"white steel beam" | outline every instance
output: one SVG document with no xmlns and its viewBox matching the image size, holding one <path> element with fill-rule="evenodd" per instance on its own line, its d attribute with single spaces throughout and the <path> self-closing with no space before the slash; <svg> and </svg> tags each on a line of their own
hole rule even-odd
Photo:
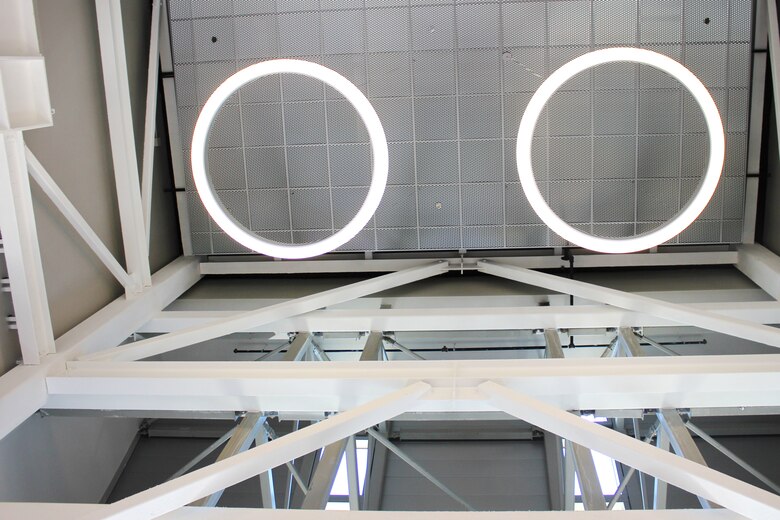
<svg viewBox="0 0 780 520">
<path fill-rule="evenodd" d="M 300 508 L 302 509 L 317 510 L 324 510 L 329 500 L 331 489 L 335 480 L 338 469 L 349 440 L 345 438 L 325 446 L 318 462 L 307 493 Z"/>
<path fill-rule="evenodd" d="M 30 176 L 40 187 L 78 234 L 123 287 L 129 288 L 134 284 L 132 279 L 120 264 L 76 208 L 62 191 L 30 150 L 26 148 L 26 157 L 28 169 Z"/>
<path fill-rule="evenodd" d="M 153 518 L 175 510 L 194 500 L 252 477 L 319 448 L 323 443 L 327 444 L 346 437 L 380 422 L 391 418 L 407 410 L 421 397 L 430 390 L 430 385 L 418 382 L 369 402 L 356 408 L 331 417 L 321 422 L 289 434 L 272 441 L 173 480 L 141 492 L 111 504 L 101 511 L 86 515 L 84 519 L 120 519 Z"/>
<path fill-rule="evenodd" d="M 252 410 L 314 412 L 318 413 L 349 409 L 392 390 L 402 388 L 410 381 L 426 381 L 435 387 L 430 397 L 417 403 L 414 411 L 483 411 L 492 409 L 475 394 L 474 387 L 485 380 L 496 380 L 514 389 L 568 410 L 602 410 L 619 409 L 780 406 L 780 356 L 773 355 L 674 357 L 434 361 L 396 361 L 383 363 L 339 362 L 316 364 L 297 363 L 195 362 L 70 362 L 67 370 L 46 379 L 49 395 L 47 408 L 137 410 Z"/>
<path fill-rule="evenodd" d="M 578 511 L 574 512 L 548 511 L 471 512 L 455 511 L 440 512 L 424 511 L 340 511 L 336 513 L 323 511 L 278 509 L 261 512 L 263 520 L 329 520 L 337 517 L 352 520 L 561 520 L 744 520 L 743 516 L 724 509 L 714 510 L 691 510 L 645 511 L 640 510 L 618 511 Z M 76 520 L 88 515 L 96 517 L 110 509 L 111 505 L 97 504 L 50 503 L 18 503 L 6 502 L 0 504 L 0 517 L 11 519 L 48 518 L 57 518 L 61 520 Z M 259 516 L 257 508 L 206 508 L 184 507 L 160 516 L 164 520 L 257 520 Z"/>
<path fill-rule="evenodd" d="M 151 236 L 152 190 L 157 110 L 159 59 L 160 28 L 161 22 L 161 0 L 152 0 L 152 10 L 149 51 L 146 96 L 145 122 L 144 127 L 141 184 L 141 195 L 145 234 L 148 250 Z"/>
<path fill-rule="evenodd" d="M 263 415 L 255 412 L 253 413 L 248 413 L 241 420 L 239 424 L 218 456 L 216 462 L 221 461 L 238 454 L 247 451 L 261 430 L 266 419 Z M 208 496 L 202 498 L 192 503 L 193 506 L 199 506 L 212 507 L 216 506 L 225 489 L 220 489 Z"/>
<path fill-rule="evenodd" d="M 121 225 L 127 271 L 136 282 L 135 287 L 128 294 L 141 291 L 151 284 L 149 254 L 144 226 L 138 167 L 134 137 L 120 0 L 96 0 L 95 4 L 109 128 L 109 133 L 117 192 L 117 199 Z"/>
<path fill-rule="evenodd" d="M 440 274 L 446 271 L 448 267 L 446 262 L 429 262 L 428 264 L 380 276 L 367 280 L 255 310 L 246 312 L 224 319 L 137 342 L 131 345 L 113 348 L 84 358 L 96 361 L 102 360 L 133 361 L 185 347 L 204 341 L 241 331 L 315 310 L 324 307 L 341 303 L 384 290 L 406 284 Z"/>
<path fill-rule="evenodd" d="M 780 348 L 780 329 L 750 322 L 678 304 L 661 301 L 656 299 L 625 292 L 522 268 L 482 260 L 479 264 L 481 270 L 489 274 L 548 289 L 638 312 L 642 312 L 687 325 L 694 326 Z"/>
<path fill-rule="evenodd" d="M 55 346 L 39 247 L 37 231 L 27 170 L 22 132 L 0 133 L 0 229 L 2 233 L 4 253 L 7 267 L 23 362 L 28 365 L 40 363 L 42 357 L 55 351 Z"/>
<path fill-rule="evenodd" d="M 597 451 L 690 492 L 713 501 L 737 513 L 756 520 L 780 517 L 780 497 L 689 460 L 658 449 L 643 442 L 605 427 L 593 424 L 560 409 L 492 382 L 485 382 L 478 387 L 495 407 L 528 422 Z"/>
<path fill-rule="evenodd" d="M 115 345 L 125 340 L 143 324 L 178 297 L 200 279 L 198 259 L 181 257 L 159 271 L 153 277 L 153 287 L 138 297 L 129 300 L 123 296 L 108 305 L 60 337 L 55 341 L 57 353 L 46 357 L 40 366 L 18 366 L 0 377 L 0 429 L 0 440 L 46 403 L 46 376 L 63 371 L 67 361 L 83 353 L 92 352 L 107 345 Z"/>
<path fill-rule="evenodd" d="M 315 330 L 319 332 L 332 332 L 382 330 L 399 332 L 410 331 L 513 330 L 548 328 L 561 329 L 632 327 L 657 327 L 680 326 L 676 321 L 660 318 L 641 312 L 635 312 L 604 305 L 576 305 L 572 306 L 464 307 L 439 307 L 388 309 L 345 309 L 319 310 L 250 328 L 252 332 L 283 332 L 299 330 Z M 139 328 L 138 332 L 159 333 L 176 331 L 212 321 L 236 316 L 240 312 L 228 310 L 173 310 L 163 311 Z M 770 301 L 760 302 L 712 303 L 689 304 L 691 308 L 753 322 L 771 324 L 780 323 L 780 302 Z"/>
<path fill-rule="evenodd" d="M 737 268 L 757 285 L 776 300 L 780 300 L 780 258 L 772 252 L 760 245 L 757 244 L 741 245 L 739 251 L 739 259 L 736 265 Z"/>
<path fill-rule="evenodd" d="M 271 274 L 327 273 L 382 272 L 394 271 L 425 264 L 429 259 L 373 259 L 371 260 L 305 260 L 285 261 L 205 262 L 201 264 L 202 274 L 207 275 Z M 635 267 L 697 265 L 727 265 L 737 263 L 738 255 L 733 251 L 713 251 L 709 252 L 647 253 L 639 253 L 615 255 L 609 254 L 580 254 L 575 256 L 577 267 L 587 268 L 606 267 Z M 486 259 L 531 269 L 552 269 L 570 266 L 568 262 L 561 259 L 559 254 L 548 256 L 506 257 L 489 257 Z M 452 257 L 445 260 L 453 266 L 474 270 L 477 266 L 478 258 L 466 258 Z"/>
</svg>

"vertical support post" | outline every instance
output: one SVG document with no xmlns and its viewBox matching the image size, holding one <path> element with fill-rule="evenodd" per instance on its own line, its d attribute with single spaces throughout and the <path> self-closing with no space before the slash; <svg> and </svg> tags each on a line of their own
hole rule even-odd
<svg viewBox="0 0 780 520">
<path fill-rule="evenodd" d="M 276 503 L 275 490 L 272 469 L 259 474 L 262 503 L 262 507 L 268 509 L 276 509 Z M 255 440 L 255 445 L 258 446 L 269 442 L 269 430 L 261 427 Z M 264 419 L 262 422 L 265 423 Z"/>
<path fill-rule="evenodd" d="M 163 75 L 162 82 L 168 132 L 168 142 L 170 150 L 172 168 L 177 200 L 177 209 L 179 218 L 183 252 L 184 256 L 191 256 L 193 252 L 188 215 L 188 201 L 186 192 L 182 191 L 186 186 L 183 150 L 181 139 L 175 88 L 174 71 L 170 36 L 168 23 L 169 19 L 167 7 L 167 2 L 163 2 L 161 9 L 161 20 L 159 42 L 160 71 Z"/>
<path fill-rule="evenodd" d="M 556 511 L 564 510 L 564 486 L 563 463 L 563 458 L 561 438 L 549 432 L 544 432 L 544 444 L 547 467 L 548 485 L 551 502 L 551 510 Z"/>
<path fill-rule="evenodd" d="M 152 201 L 153 169 L 155 142 L 155 127 L 157 112 L 157 105 L 159 61 L 160 20 L 161 0 L 153 0 L 148 65 L 145 120 L 142 163 L 141 194 L 146 241 L 148 251 L 151 234 L 151 217 Z"/>
<path fill-rule="evenodd" d="M 653 510 L 662 510 L 666 509 L 668 484 L 665 481 L 655 478 L 654 483 L 654 489 Z M 669 437 L 663 429 L 659 428 L 656 439 L 656 447 L 669 452 L 670 446 Z"/>
<path fill-rule="evenodd" d="M 288 474 L 285 483 L 284 509 L 290 509 L 293 491 L 293 481 L 295 469 L 295 459 L 289 461 Z M 298 420 L 293 421 L 292 433 L 298 430 L 301 422 Z M 305 491 L 307 491 L 305 484 L 302 488 Z"/>
<path fill-rule="evenodd" d="M 603 493 L 593 459 L 592 454 L 590 450 L 576 443 L 571 443 L 570 446 L 574 459 L 582 496 L 583 503 L 585 510 L 606 510 L 606 504 Z"/>
<path fill-rule="evenodd" d="M 545 354 L 546 358 L 554 358 L 561 359 L 565 358 L 562 348 L 558 331 L 553 329 L 545 329 L 544 334 L 546 347 L 545 348 Z"/>
<path fill-rule="evenodd" d="M 573 452 L 571 448 L 572 443 L 567 440 L 563 440 L 566 450 L 564 458 L 564 511 L 574 511 L 575 495 L 575 464 Z"/>
<path fill-rule="evenodd" d="M 778 14 L 776 0 L 766 0 L 767 10 L 768 38 L 769 56 L 773 89 L 773 96 L 776 115 L 780 112 L 780 85 L 778 81 L 780 77 L 780 23 L 778 20 Z M 780 133 L 777 138 L 780 139 Z"/>
<path fill-rule="evenodd" d="M 346 453 L 346 464 L 348 480 L 350 510 L 355 511 L 360 509 L 359 504 L 360 490 L 359 490 L 356 440 L 354 435 L 347 438 Z"/>
<path fill-rule="evenodd" d="M 384 485 L 384 481 L 388 455 L 388 451 L 382 444 L 377 442 L 373 437 L 369 437 L 368 442 L 368 446 L 367 469 L 363 487 L 362 506 L 361 510 L 380 510 Z M 388 422 L 386 421 L 376 425 L 380 432 L 385 432 L 389 430 Z"/>
<path fill-rule="evenodd" d="M 586 510 L 606 510 L 606 504 L 591 451 L 575 443 L 568 443 L 567 458 L 571 455 L 573 456 L 582 494 L 583 503 Z M 564 358 L 560 337 L 557 330 L 547 329 L 544 333 L 546 345 L 546 358 Z"/>
<path fill-rule="evenodd" d="M 144 223 L 130 99 L 120 0 L 95 0 L 96 12 L 111 145 L 118 203 L 127 271 L 136 283 L 134 287 L 128 290 L 128 295 L 140 292 L 151 284 L 151 279 L 146 235 L 144 231 Z"/>
<path fill-rule="evenodd" d="M 384 356 L 383 339 L 381 332 L 377 331 L 372 331 L 368 336 L 360 357 L 360 361 L 382 361 Z"/>
<path fill-rule="evenodd" d="M 640 357 L 644 356 L 639 340 L 630 327 L 620 327 L 618 330 L 618 338 L 626 357 Z"/>
<path fill-rule="evenodd" d="M 285 495 L 285 509 L 289 509 L 292 496 L 292 484 L 294 479 L 305 496 L 308 491 L 307 486 L 299 472 L 295 467 L 295 459 L 294 459 L 285 463 L 288 470 L 288 480 L 286 484 Z M 279 437 L 267 421 L 264 424 L 264 428 L 267 435 L 270 440 L 274 440 Z M 295 420 L 291 434 L 299 430 L 299 421 Z M 269 485 L 273 490 L 274 486 L 272 480 Z M 275 494 L 274 496 L 274 507 L 275 505 Z M 272 474 L 268 476 L 272 479 Z M 266 438 L 263 442 L 267 442 Z"/>
<path fill-rule="evenodd" d="M 676 454 L 706 467 L 707 465 L 701 453 L 677 411 L 668 409 L 664 409 L 657 412 L 657 416 L 660 424 L 663 430 L 667 435 L 670 443 Z M 708 500 L 698 496 L 699 501 L 704 509 L 720 506 L 711 504 Z"/>
<path fill-rule="evenodd" d="M 642 509 L 648 509 L 648 500 L 647 483 L 644 472 L 639 471 L 638 478 L 642 503 Z M 632 419 L 633 428 L 634 434 L 634 438 L 638 440 L 641 438 L 639 431 L 639 427 L 637 419 Z"/>
<path fill-rule="evenodd" d="M 310 338 L 310 334 L 307 332 L 299 332 L 293 341 L 289 346 L 282 360 L 285 361 L 301 361 L 309 350 L 311 345 Z"/>
<path fill-rule="evenodd" d="M 24 364 L 39 364 L 41 356 L 55 352 L 55 348 L 34 214 L 23 139 L 21 131 L 0 134 L 0 229 L 2 237 L 23 360 Z"/>
</svg>

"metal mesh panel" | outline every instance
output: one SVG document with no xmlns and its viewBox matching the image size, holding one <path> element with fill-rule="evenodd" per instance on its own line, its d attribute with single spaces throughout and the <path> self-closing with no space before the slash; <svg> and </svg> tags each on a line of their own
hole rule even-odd
<svg viewBox="0 0 780 520">
<path fill-rule="evenodd" d="M 339 228 L 344 226 L 353 218 L 357 210 L 362 204 L 366 196 L 368 189 L 364 187 L 347 187 L 345 188 L 334 188 L 332 192 L 333 207 L 334 225 Z M 373 226 L 370 222 L 365 229 L 369 229 Z"/>
<path fill-rule="evenodd" d="M 413 186 L 390 186 L 387 190 L 379 207 L 376 214 L 376 225 L 383 228 L 394 227 L 415 227 L 417 223 L 416 194 Z"/>
<path fill-rule="evenodd" d="M 421 226 L 458 226 L 460 223 L 460 198 L 459 187 L 456 185 L 423 185 L 418 188 L 418 199 L 419 221 Z"/>
<path fill-rule="evenodd" d="M 639 46 L 670 56 L 691 68 L 710 90 L 725 122 L 727 149 L 724 177 L 712 202 L 694 225 L 669 243 L 737 242 L 741 239 L 750 83 L 751 1 L 743 0 L 474 1 L 390 0 L 171 0 L 169 8 L 182 153 L 188 158 L 191 135 L 199 110 L 218 84 L 235 71 L 262 60 L 291 56 L 323 64 L 344 75 L 366 94 L 379 115 L 389 141 L 389 186 L 374 220 L 341 250 L 390 250 L 543 247 L 566 245 L 545 227 L 531 209 L 517 181 L 515 138 L 526 104 L 544 79 L 564 63 L 591 50 L 616 45 Z M 656 228 L 686 203 L 706 167 L 708 144 L 700 108 L 676 80 L 651 67 L 610 63 L 576 75 L 555 94 L 537 122 L 531 158 L 541 193 L 560 216 L 578 228 L 601 236 L 622 237 Z M 219 196 L 234 216 L 259 235 L 286 242 L 304 243 L 324 238 L 355 216 L 370 182 L 371 159 L 367 132 L 353 108 L 335 90 L 309 78 L 283 74 L 254 81 L 229 98 L 210 133 L 208 167 Z M 187 203 L 195 254 L 239 254 L 248 252 L 220 231 L 201 207 L 185 160 Z"/>
<path fill-rule="evenodd" d="M 324 145 L 318 145 L 314 146 L 287 146 L 287 168 L 290 187 L 314 187 L 326 185 L 328 182 L 328 150 Z"/>
<path fill-rule="evenodd" d="M 462 186 L 462 195 L 463 205 L 462 212 L 464 225 L 495 225 L 503 223 L 503 183 L 482 183 L 478 184 L 467 184 Z"/>
<path fill-rule="evenodd" d="M 206 18 L 193 20 L 193 33 L 194 56 L 196 61 L 200 62 L 207 61 L 235 59 L 235 46 L 232 20 L 224 18 Z"/>
<path fill-rule="evenodd" d="M 299 188 L 290 190 L 290 194 L 293 230 L 300 230 L 327 229 L 332 229 L 332 217 L 333 217 L 331 205 L 330 190 L 326 188 Z"/>
<path fill-rule="evenodd" d="M 478 140 L 476 141 L 466 141 L 461 143 L 460 152 L 460 159 L 461 181 L 465 183 L 478 182 L 496 182 L 503 181 L 502 157 L 501 140 Z"/>
<path fill-rule="evenodd" d="M 430 142 L 421 142 L 416 145 L 417 161 L 417 181 L 421 184 L 444 183 L 458 183 L 459 177 L 458 143 L 453 141 L 432 141 Z"/>
</svg>

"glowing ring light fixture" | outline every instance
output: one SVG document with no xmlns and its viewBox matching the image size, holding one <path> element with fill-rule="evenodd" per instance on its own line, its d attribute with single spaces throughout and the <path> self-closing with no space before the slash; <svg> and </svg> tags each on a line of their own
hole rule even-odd
<svg viewBox="0 0 780 520">
<path fill-rule="evenodd" d="M 524 113 L 519 127 L 516 150 L 518 172 L 522 187 L 531 206 L 542 220 L 556 233 L 568 241 L 590 250 L 608 253 L 625 253 L 649 249 L 674 237 L 691 224 L 705 208 L 717 187 L 723 165 L 725 145 L 723 126 L 717 107 L 707 89 L 692 72 L 671 58 L 648 50 L 633 48 L 609 48 L 588 53 L 572 60 L 564 65 L 547 78 L 532 97 Z M 573 228 L 556 215 L 547 204 L 538 189 L 532 168 L 531 153 L 532 139 L 537 121 L 545 105 L 560 86 L 578 73 L 594 66 L 612 62 L 633 62 L 652 66 L 673 76 L 689 90 L 703 111 L 709 135 L 709 159 L 706 171 L 693 197 L 676 216 L 661 226 L 649 232 L 624 239 L 612 239 L 594 236 Z"/>
<path fill-rule="evenodd" d="M 196 188 L 205 207 L 216 223 L 231 237 L 249 249 L 274 257 L 291 259 L 306 258 L 326 253 L 342 245 L 351 239 L 367 224 L 379 205 L 385 189 L 388 173 L 388 153 L 386 137 L 380 121 L 371 104 L 355 85 L 339 74 L 321 65 L 301 60 L 280 59 L 262 62 L 246 67 L 228 78 L 213 92 L 202 109 L 195 126 L 191 148 L 191 163 Z M 365 201 L 353 219 L 344 227 L 332 235 L 320 241 L 306 244 L 286 244 L 258 237 L 228 213 L 217 197 L 206 170 L 205 151 L 209 131 L 216 115 L 228 97 L 250 81 L 276 73 L 295 73 L 319 79 L 339 92 L 352 104 L 366 126 L 370 139 L 373 163 L 372 180 Z"/>
</svg>

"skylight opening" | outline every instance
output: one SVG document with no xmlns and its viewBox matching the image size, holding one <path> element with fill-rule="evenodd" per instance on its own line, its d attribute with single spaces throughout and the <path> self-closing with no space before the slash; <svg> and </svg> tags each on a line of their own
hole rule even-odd
<svg viewBox="0 0 780 520">
<path fill-rule="evenodd" d="M 336 510 L 349 510 L 349 483 L 347 467 L 346 453 L 344 453 L 340 462 L 334 482 L 330 492 L 331 497 L 325 509 Z M 359 493 L 362 497 L 367 469 L 368 443 L 368 439 L 356 439 L 357 472 Z"/>
</svg>

